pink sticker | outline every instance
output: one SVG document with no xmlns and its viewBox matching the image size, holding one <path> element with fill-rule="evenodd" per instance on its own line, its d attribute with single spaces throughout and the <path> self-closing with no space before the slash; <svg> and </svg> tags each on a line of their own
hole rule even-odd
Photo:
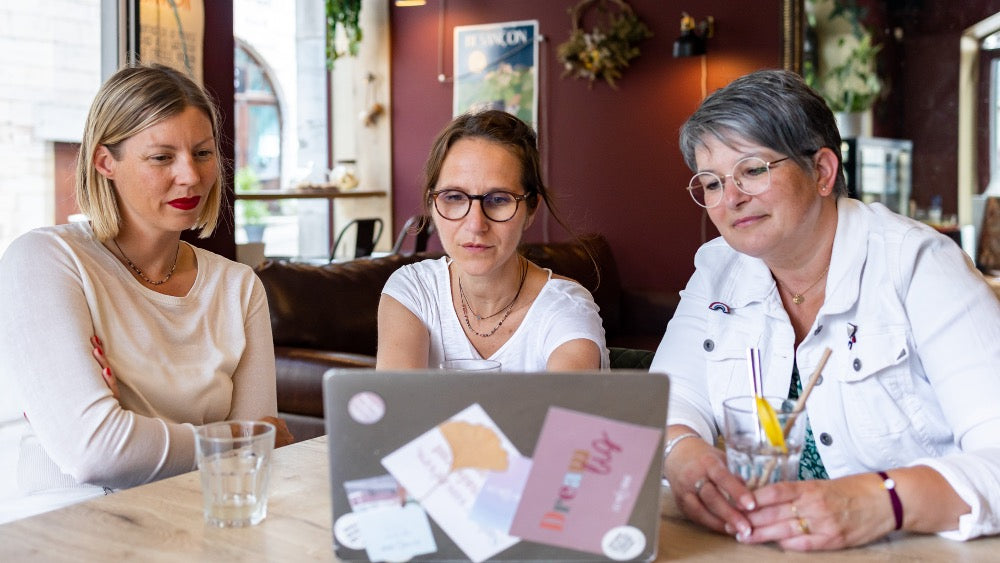
<svg viewBox="0 0 1000 563">
<path fill-rule="evenodd" d="M 550 407 L 537 442 L 529 475 L 509 533 L 525 540 L 599 554 L 630 553 L 638 542 L 619 528 L 627 524 L 643 483 L 649 471 L 662 430 L 557 407 Z M 616 533 L 609 535 L 608 531 L 614 529 Z"/>
<path fill-rule="evenodd" d="M 384 400 L 378 394 L 368 391 L 364 391 L 356 394 L 348 401 L 348 411 L 352 419 L 361 424 L 373 424 L 381 420 L 385 414 L 386 408 Z"/>
</svg>

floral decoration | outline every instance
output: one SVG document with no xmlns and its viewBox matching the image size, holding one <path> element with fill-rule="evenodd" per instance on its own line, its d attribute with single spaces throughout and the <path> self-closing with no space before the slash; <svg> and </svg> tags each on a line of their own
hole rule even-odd
<svg viewBox="0 0 1000 563">
<path fill-rule="evenodd" d="M 882 93 L 883 84 L 877 73 L 877 56 L 883 46 L 875 43 L 873 32 L 862 23 L 867 15 L 867 8 L 862 6 L 855 0 L 807 0 L 807 12 L 810 26 L 821 35 L 826 34 L 831 40 L 835 37 L 836 41 L 824 50 L 834 54 L 829 59 L 829 68 L 822 69 L 818 63 L 804 66 L 803 75 L 808 84 L 820 92 L 834 112 L 863 112 L 871 109 Z M 830 22 L 842 18 L 850 27 L 850 32 L 842 32 Z M 821 11 L 826 14 L 822 21 L 816 22 Z"/>
<path fill-rule="evenodd" d="M 639 43 L 653 34 L 647 25 L 641 21 L 629 5 L 623 0 L 582 0 L 569 11 L 573 27 L 569 39 L 558 47 L 557 54 L 559 62 L 565 66 L 563 75 L 588 80 L 590 88 L 596 80 L 603 79 L 613 88 L 617 88 L 615 81 L 621 78 L 623 69 L 629 66 L 629 61 L 640 54 Z M 588 10 L 596 7 L 606 15 L 606 26 L 596 24 L 590 32 L 582 30 L 582 21 Z M 618 10 L 614 13 L 609 13 L 609 2 Z"/>
</svg>

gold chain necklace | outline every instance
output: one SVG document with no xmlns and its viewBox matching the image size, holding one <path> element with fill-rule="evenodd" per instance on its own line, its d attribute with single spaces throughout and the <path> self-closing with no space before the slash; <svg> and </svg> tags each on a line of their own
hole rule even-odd
<svg viewBox="0 0 1000 563">
<path fill-rule="evenodd" d="M 805 300 L 804 295 L 810 291 L 814 287 L 825 277 L 829 269 L 829 264 L 817 279 L 805 289 L 800 292 L 796 292 L 790 288 L 783 282 L 782 282 L 775 277 L 776 282 L 787 290 L 792 293 L 792 301 L 797 305 L 802 304 Z"/>
<path fill-rule="evenodd" d="M 473 311 L 473 315 L 480 321 L 494 317 L 504 311 L 503 316 L 495 327 L 485 334 L 477 331 L 472 327 L 468 315 L 468 311 L 472 310 L 471 304 L 465 295 L 460 276 L 459 281 L 460 298 L 462 306 L 462 311 L 464 320 L 469 330 L 478 336 L 485 338 L 492 336 L 503 324 L 512 312 L 513 307 L 519 296 L 524 284 L 528 267 L 526 259 L 520 258 L 523 260 L 520 280 L 518 289 L 514 297 L 506 306 L 495 313 L 486 317 L 482 317 Z"/>
<path fill-rule="evenodd" d="M 173 263 L 165 278 L 159 281 L 154 281 L 148 278 L 141 269 L 132 262 L 123 251 L 115 238 L 112 239 L 112 240 L 119 252 L 126 262 L 130 269 L 142 279 L 150 285 L 158 286 L 167 282 L 172 276 L 176 268 L 178 262 L 180 243 L 178 242 Z"/>
</svg>

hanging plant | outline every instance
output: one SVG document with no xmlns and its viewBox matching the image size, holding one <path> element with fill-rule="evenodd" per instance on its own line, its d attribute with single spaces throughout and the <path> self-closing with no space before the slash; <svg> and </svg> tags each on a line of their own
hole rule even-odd
<svg viewBox="0 0 1000 563">
<path fill-rule="evenodd" d="M 339 57 L 347 55 L 354 56 L 358 55 L 359 45 L 363 35 L 359 22 L 359 16 L 361 8 L 361 0 L 325 0 L 326 28 L 326 56 L 328 68 L 332 68 L 333 64 Z M 338 51 L 336 41 L 338 27 L 342 28 L 347 41 L 347 51 Z"/>
<path fill-rule="evenodd" d="M 596 80 L 603 79 L 613 88 L 617 88 L 615 81 L 621 78 L 623 69 L 629 66 L 629 61 L 640 54 L 638 43 L 653 35 L 650 29 L 638 17 L 630 6 L 623 0 L 582 0 L 569 11 L 572 27 L 569 39 L 558 47 L 557 54 L 559 62 L 565 66 L 563 75 L 588 80 L 590 88 Z M 605 25 L 595 24 L 592 31 L 586 33 L 582 28 L 583 19 L 592 8 L 598 8 L 605 17 Z M 609 2 L 616 9 L 616 13 L 609 13 Z"/>
</svg>

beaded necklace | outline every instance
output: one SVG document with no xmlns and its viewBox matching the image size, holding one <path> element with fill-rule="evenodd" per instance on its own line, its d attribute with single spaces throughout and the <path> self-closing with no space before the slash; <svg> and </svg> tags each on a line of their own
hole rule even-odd
<svg viewBox="0 0 1000 563">
<path fill-rule="evenodd" d="M 176 268 L 178 262 L 180 243 L 178 242 L 173 263 L 165 278 L 159 281 L 154 281 L 148 278 L 141 269 L 132 262 L 123 251 L 115 238 L 112 240 L 117 249 L 126 262 L 130 269 L 142 279 L 149 284 L 155 286 L 161 285 L 167 282 L 172 276 Z"/>
<path fill-rule="evenodd" d="M 462 304 L 462 311 L 464 320 L 469 330 L 478 336 L 485 338 L 492 336 L 502 325 L 510 315 L 514 305 L 520 294 L 524 284 L 528 267 L 526 259 L 520 258 L 523 260 L 519 285 L 518 289 L 513 299 L 504 307 L 492 314 L 484 317 L 476 314 L 466 296 L 462 284 L 461 278 L 459 275 L 459 283 L 460 297 Z M 503 312 L 504 314 L 497 325 L 491 330 L 485 333 L 481 333 L 475 330 L 471 325 L 467 311 L 472 311 L 473 315 L 480 321 L 494 317 Z"/>
</svg>

